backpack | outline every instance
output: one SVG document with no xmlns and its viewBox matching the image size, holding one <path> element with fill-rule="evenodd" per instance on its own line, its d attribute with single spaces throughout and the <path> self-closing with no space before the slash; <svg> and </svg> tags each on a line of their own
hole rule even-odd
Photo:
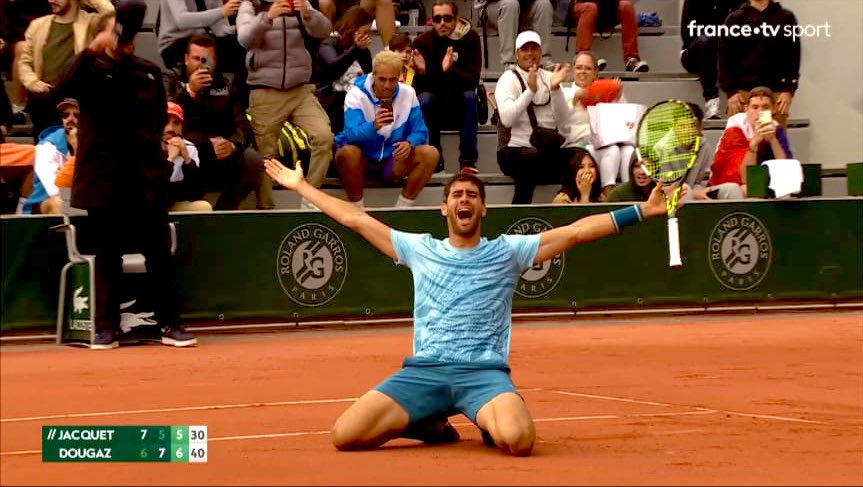
<svg viewBox="0 0 863 487">
<path fill-rule="evenodd" d="M 311 156 L 311 149 L 308 134 L 304 129 L 291 123 L 287 120 L 281 128 L 277 142 L 278 157 L 282 163 L 288 167 L 295 167 L 295 162 L 300 161 L 304 176 L 308 176 Z"/>
</svg>

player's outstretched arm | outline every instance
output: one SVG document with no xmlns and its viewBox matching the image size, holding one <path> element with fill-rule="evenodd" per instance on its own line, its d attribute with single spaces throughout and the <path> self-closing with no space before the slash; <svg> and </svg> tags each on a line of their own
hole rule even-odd
<svg viewBox="0 0 863 487">
<path fill-rule="evenodd" d="M 346 201 L 331 196 L 319 190 L 308 183 L 303 176 L 301 165 L 297 162 L 296 169 L 288 169 L 275 159 L 265 159 L 265 167 L 267 174 L 284 187 L 295 191 L 339 223 L 359 234 L 384 254 L 393 259 L 397 258 L 391 239 L 391 228 L 368 214 L 364 211 Z"/>
<path fill-rule="evenodd" d="M 568 225 L 557 227 L 541 233 L 535 264 L 544 262 L 578 244 L 595 240 L 620 231 L 623 227 L 655 216 L 666 215 L 667 211 L 661 182 L 658 182 L 647 201 L 613 212 L 591 215 L 580 219 Z"/>
</svg>

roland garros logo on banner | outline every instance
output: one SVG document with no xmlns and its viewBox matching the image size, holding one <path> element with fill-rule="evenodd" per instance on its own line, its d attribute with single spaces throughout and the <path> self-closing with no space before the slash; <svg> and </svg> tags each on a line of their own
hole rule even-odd
<svg viewBox="0 0 863 487">
<path fill-rule="evenodd" d="M 565 254 L 561 253 L 546 261 L 541 264 L 533 266 L 522 273 L 516 286 L 515 293 L 526 298 L 539 298 L 551 292 L 558 284 L 563 274 L 565 262 Z M 528 217 L 517 220 L 505 232 L 509 234 L 526 235 L 539 233 L 551 229 L 552 225 L 548 222 L 536 217 Z"/>
<path fill-rule="evenodd" d="M 277 260 L 277 274 L 284 292 L 295 302 L 303 306 L 312 307 L 324 305 L 333 299 L 340 291 L 346 279 L 347 273 L 347 257 L 345 245 L 334 231 L 322 224 L 310 223 L 299 226 L 286 235 L 279 248 Z"/>
<path fill-rule="evenodd" d="M 713 274 L 722 285 L 731 290 L 744 291 L 757 286 L 765 277 L 769 271 L 773 252 L 771 240 L 766 226 L 752 214 L 737 212 L 728 215 L 721 219 L 714 228 L 709 239 L 708 257 Z"/>
</svg>

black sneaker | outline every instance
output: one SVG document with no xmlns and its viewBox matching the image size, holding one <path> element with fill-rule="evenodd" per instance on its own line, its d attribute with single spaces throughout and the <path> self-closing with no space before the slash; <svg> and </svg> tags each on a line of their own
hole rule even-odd
<svg viewBox="0 0 863 487">
<path fill-rule="evenodd" d="M 173 327 L 166 327 L 162 329 L 162 335 L 161 344 L 179 347 L 194 346 L 198 341 L 193 335 L 186 331 L 182 325 L 176 325 Z"/>
<path fill-rule="evenodd" d="M 494 441 L 490 434 L 486 430 L 480 429 L 482 437 L 482 440 L 485 445 L 486 446 L 490 448 L 497 448 L 497 446 Z"/>
<path fill-rule="evenodd" d="M 90 348 L 94 350 L 103 350 L 117 348 L 119 345 L 115 331 L 111 329 L 103 329 L 105 330 L 98 331 Z"/>
<path fill-rule="evenodd" d="M 409 424 L 403 433 L 403 437 L 419 440 L 429 444 L 441 444 L 457 442 L 460 438 L 459 434 L 449 422 L 446 416 L 432 416 Z"/>
<path fill-rule="evenodd" d="M 625 66 L 626 71 L 633 72 L 649 72 L 649 66 L 647 62 L 633 57 L 626 61 Z"/>
</svg>

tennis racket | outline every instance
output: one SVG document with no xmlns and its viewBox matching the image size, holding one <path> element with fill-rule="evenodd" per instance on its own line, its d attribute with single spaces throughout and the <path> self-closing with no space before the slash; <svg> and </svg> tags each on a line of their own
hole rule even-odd
<svg viewBox="0 0 863 487">
<path fill-rule="evenodd" d="M 665 200 L 668 214 L 669 267 L 682 266 L 680 251 L 678 221 L 676 212 L 683 180 L 694 165 L 701 145 L 701 137 L 698 130 L 698 121 L 691 108 L 684 102 L 677 100 L 668 100 L 656 104 L 647 110 L 640 121 L 637 131 L 636 140 L 637 155 L 647 173 L 654 181 L 663 183 Z"/>
</svg>

